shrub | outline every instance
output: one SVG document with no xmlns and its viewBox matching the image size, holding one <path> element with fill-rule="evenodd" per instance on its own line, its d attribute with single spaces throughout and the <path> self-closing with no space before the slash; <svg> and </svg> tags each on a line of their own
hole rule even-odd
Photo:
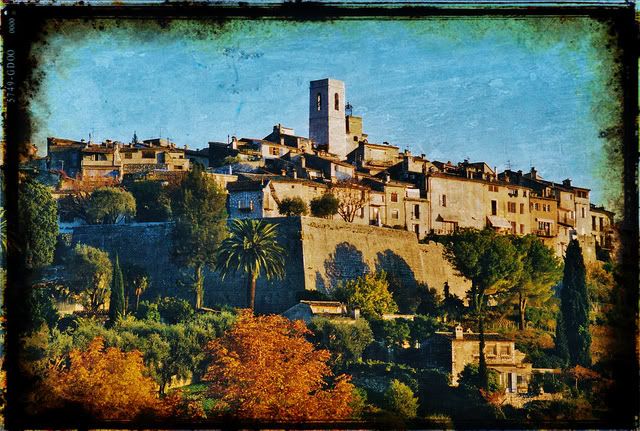
<svg viewBox="0 0 640 431">
<path fill-rule="evenodd" d="M 316 217 L 325 218 L 330 218 L 338 212 L 339 205 L 339 201 L 333 194 L 329 193 L 325 193 L 323 196 L 315 198 L 310 202 L 310 207 L 312 215 Z"/>
<path fill-rule="evenodd" d="M 414 395 L 412 390 L 406 385 L 402 383 L 398 380 L 394 379 L 389 386 L 385 394 L 385 406 L 388 410 L 397 414 L 405 418 L 413 418 L 417 416 L 418 400 Z"/>
<path fill-rule="evenodd" d="M 308 214 L 308 207 L 306 203 L 299 197 L 294 197 L 292 198 L 288 198 L 282 199 L 278 205 L 278 211 L 282 214 L 288 217 L 295 216 L 299 216 Z"/>
<path fill-rule="evenodd" d="M 175 324 L 185 322 L 192 318 L 194 311 L 189 302 L 183 299 L 179 299 L 174 297 L 165 297 L 158 303 L 157 308 L 161 318 L 165 322 L 169 324 Z"/>
<path fill-rule="evenodd" d="M 147 320 L 159 322 L 161 318 L 158 308 L 158 303 L 154 302 L 146 301 L 142 301 L 139 305 L 138 309 L 135 314 L 135 318 L 142 320 Z"/>
<path fill-rule="evenodd" d="M 335 361 L 339 363 L 344 363 L 357 361 L 361 360 L 362 354 L 367 346 L 373 341 L 373 334 L 367 321 L 363 319 L 359 319 L 354 323 L 349 323 L 337 321 L 333 321 L 323 318 L 314 318 L 309 326 L 314 335 L 313 339 L 319 347 L 327 349 L 333 353 Z"/>
<path fill-rule="evenodd" d="M 112 187 L 102 187 L 93 191 L 88 202 L 87 215 L 89 224 L 114 224 L 124 219 L 128 219 L 136 215 L 136 202 L 132 194 L 120 188 Z"/>
<path fill-rule="evenodd" d="M 472 363 L 466 365 L 462 372 L 459 375 L 459 384 L 462 386 L 481 388 L 482 386 L 480 379 L 478 364 L 470 364 Z M 487 388 L 490 393 L 500 392 L 504 389 L 500 384 L 499 372 L 490 368 L 487 369 L 488 379 L 488 386 Z"/>
<path fill-rule="evenodd" d="M 397 306 L 390 292 L 385 272 L 382 271 L 375 274 L 366 274 L 353 280 L 349 280 L 339 285 L 336 290 L 335 295 L 337 299 L 346 303 L 350 308 L 359 307 L 364 317 L 371 318 L 381 318 L 383 313 L 392 313 L 398 310 Z"/>
</svg>

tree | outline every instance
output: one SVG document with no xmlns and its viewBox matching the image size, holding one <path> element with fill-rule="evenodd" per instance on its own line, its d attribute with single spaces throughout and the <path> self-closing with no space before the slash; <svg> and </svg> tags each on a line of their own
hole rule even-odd
<svg viewBox="0 0 640 431">
<path fill-rule="evenodd" d="M 488 384 L 486 361 L 484 350 L 485 346 L 484 328 L 485 306 L 489 298 L 508 289 L 519 274 L 522 268 L 516 249 L 508 236 L 500 235 L 489 229 L 480 230 L 472 229 L 462 229 L 440 239 L 444 244 L 446 257 L 453 265 L 460 274 L 470 280 L 472 284 L 469 294 L 473 308 L 477 316 L 479 329 L 480 347 L 479 370 L 481 379 L 486 389 Z"/>
<path fill-rule="evenodd" d="M 109 304 L 109 318 L 112 323 L 116 321 L 120 317 L 124 316 L 126 311 L 125 306 L 124 285 L 123 276 L 119 261 L 118 255 L 117 254 L 113 269 L 113 273 L 111 287 L 111 292 Z"/>
<path fill-rule="evenodd" d="M 230 223 L 229 236 L 222 243 L 218 252 L 216 270 L 220 272 L 223 279 L 230 274 L 240 271 L 245 272 L 247 279 L 247 304 L 252 311 L 255 305 L 255 296 L 257 279 L 262 272 L 268 280 L 276 278 L 283 279 L 285 272 L 285 249 L 277 243 L 277 225 L 266 223 L 262 220 L 236 219 Z"/>
<path fill-rule="evenodd" d="M 278 205 L 278 211 L 282 214 L 288 217 L 295 216 L 308 215 L 308 207 L 306 203 L 299 197 L 294 197 L 292 198 L 286 198 L 282 199 Z"/>
<path fill-rule="evenodd" d="M 140 299 L 140 297 L 149 286 L 149 277 L 143 267 L 135 264 L 129 264 L 124 267 L 123 272 L 125 283 L 125 310 L 129 311 L 129 300 L 132 295 L 136 297 L 135 310 L 137 311 Z"/>
<path fill-rule="evenodd" d="M 105 304 L 109 287 L 112 277 L 112 265 L 108 255 L 106 252 L 94 247 L 82 244 L 78 244 L 74 249 L 68 266 L 71 278 L 71 290 L 79 295 L 84 306 L 90 311 L 96 313 L 99 308 Z"/>
<path fill-rule="evenodd" d="M 31 331 L 34 331 L 46 324 L 50 328 L 54 328 L 60 317 L 54 303 L 52 295 L 49 289 L 44 288 L 30 287 L 27 303 L 29 323 L 26 328 Z"/>
<path fill-rule="evenodd" d="M 28 178 L 20 183 L 18 193 L 18 231 L 16 237 L 17 247 L 23 257 L 23 262 L 27 269 L 34 269 L 48 265 L 52 262 L 58 234 L 57 208 L 49 190 L 45 186 L 30 178 Z"/>
<path fill-rule="evenodd" d="M 589 328 L 589 312 L 590 308 L 586 282 L 586 270 L 579 242 L 574 239 L 569 244 L 566 251 L 561 294 L 561 311 L 569 355 L 569 365 L 591 366 L 591 357 L 590 352 L 591 338 Z"/>
<path fill-rule="evenodd" d="M 354 180 L 345 180 L 339 182 L 332 187 L 332 191 L 338 202 L 337 212 L 344 221 L 352 223 L 356 216 L 359 215 L 369 200 L 369 188 L 358 183 Z"/>
<path fill-rule="evenodd" d="M 561 266 L 551 249 L 546 246 L 540 239 L 533 235 L 527 235 L 522 237 L 514 237 L 514 243 L 522 263 L 522 268 L 512 287 L 507 293 L 510 299 L 517 302 L 519 314 L 519 329 L 523 331 L 526 327 L 526 309 L 529 304 L 540 306 L 548 303 L 554 294 L 553 287 L 561 279 Z"/>
<path fill-rule="evenodd" d="M 116 348 L 104 348 L 104 339 L 96 338 L 91 342 L 86 350 L 73 349 L 69 355 L 69 365 L 65 368 L 51 368 L 46 377 L 44 387 L 48 388 L 58 403 L 79 403 L 90 415 L 103 420 L 129 420 L 146 411 L 161 410 L 161 402 L 155 395 L 155 383 L 151 378 L 147 377 L 142 355 L 139 351 L 123 352 Z M 51 407 L 56 407 L 55 401 Z"/>
<path fill-rule="evenodd" d="M 347 419 L 352 413 L 353 386 L 349 381 L 349 377 L 342 375 L 335 378 L 327 364 L 330 354 L 325 350 L 318 350 L 304 337 L 310 333 L 302 321 L 292 322 L 285 318 L 277 315 L 255 317 L 248 311 L 240 315 L 236 324 L 222 337 L 214 340 L 208 344 L 211 361 L 205 379 L 209 384 L 209 395 L 218 399 L 217 408 L 227 408 L 219 413 L 229 413 L 238 418 L 278 421 L 334 420 Z"/>
<path fill-rule="evenodd" d="M 151 181 L 150 180 L 133 182 L 127 185 L 127 188 L 134 198 L 136 202 L 136 220 L 140 222 L 158 222 L 165 221 L 171 218 L 172 213 L 171 204 L 171 200 L 167 189 L 161 181 Z"/>
<path fill-rule="evenodd" d="M 158 304 L 158 311 L 163 321 L 169 324 L 175 324 L 188 321 L 193 315 L 194 311 L 191 305 L 185 300 L 172 297 L 164 297 Z"/>
<path fill-rule="evenodd" d="M 321 197 L 317 197 L 311 200 L 310 205 L 310 209 L 313 216 L 323 218 L 330 219 L 334 215 L 338 213 L 339 202 L 337 198 L 331 193 L 324 193 Z"/>
<path fill-rule="evenodd" d="M 389 411 L 391 411 L 404 418 L 415 418 L 417 415 L 418 401 L 410 387 L 396 379 L 393 379 L 384 394 L 385 406 Z"/>
<path fill-rule="evenodd" d="M 101 187 L 93 191 L 87 203 L 88 206 L 86 211 L 89 224 L 114 224 L 132 217 L 136 215 L 136 201 L 130 193 L 121 188 L 115 187 Z"/>
<path fill-rule="evenodd" d="M 564 367 L 569 363 L 570 357 L 565 325 L 562 310 L 558 314 L 556 323 L 555 344 L 555 353 L 562 361 Z"/>
<path fill-rule="evenodd" d="M 195 309 L 203 307 L 204 295 L 204 268 L 215 264 L 216 251 L 227 233 L 226 220 L 227 216 L 225 193 L 208 177 L 200 165 L 196 164 L 183 181 L 176 194 L 173 209 L 175 223 L 174 232 L 174 247 L 173 252 L 177 264 L 194 270 L 191 278 L 195 296 Z"/>
<path fill-rule="evenodd" d="M 359 319 L 352 323 L 337 321 L 333 321 L 325 318 L 317 317 L 312 320 L 309 327 L 313 334 L 313 339 L 318 347 L 324 348 L 332 352 L 335 358 L 335 362 L 343 364 L 360 361 L 365 348 L 373 341 L 373 334 L 368 322 L 363 319 Z"/>
<path fill-rule="evenodd" d="M 398 310 L 397 306 L 390 292 L 385 272 L 381 271 L 374 274 L 368 273 L 355 279 L 340 283 L 336 289 L 335 295 L 338 300 L 345 302 L 350 308 L 359 307 L 363 315 L 368 318 L 381 318 L 383 313 L 392 313 Z"/>
<path fill-rule="evenodd" d="M 471 388 L 485 389 L 491 393 L 502 392 L 503 389 L 500 383 L 500 375 L 496 370 L 490 369 L 488 370 L 487 375 L 488 383 L 483 382 L 483 379 L 480 373 L 479 366 L 476 364 L 470 363 L 464 366 L 463 372 L 460 372 L 458 382 L 460 386 L 465 386 Z"/>
</svg>

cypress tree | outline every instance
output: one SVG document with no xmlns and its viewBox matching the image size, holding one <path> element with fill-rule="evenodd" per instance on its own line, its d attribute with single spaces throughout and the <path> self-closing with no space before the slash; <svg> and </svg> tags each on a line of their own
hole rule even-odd
<svg viewBox="0 0 640 431">
<path fill-rule="evenodd" d="M 589 301 L 586 283 L 586 270 L 580 246 L 577 240 L 571 240 L 566 252 L 561 300 L 562 321 L 564 328 L 564 335 L 569 354 L 569 365 L 581 365 L 587 367 L 591 365 L 591 357 L 590 352 L 591 338 L 589 330 Z"/>
<path fill-rule="evenodd" d="M 109 306 L 109 317 L 111 322 L 114 323 L 119 316 L 123 316 L 125 312 L 124 303 L 124 284 L 122 271 L 119 262 L 118 256 L 116 254 L 116 258 L 113 271 L 113 277 L 111 287 L 111 292 Z"/>
<path fill-rule="evenodd" d="M 562 312 L 560 311 L 557 317 L 556 327 L 555 348 L 556 355 L 561 358 L 563 362 L 563 366 L 566 366 L 569 362 L 569 349 L 567 344 L 566 331 Z"/>
</svg>

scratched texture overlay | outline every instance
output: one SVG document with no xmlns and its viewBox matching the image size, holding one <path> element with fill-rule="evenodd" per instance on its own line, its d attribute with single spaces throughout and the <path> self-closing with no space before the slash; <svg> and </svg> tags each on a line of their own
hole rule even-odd
<svg viewBox="0 0 640 431">
<path fill-rule="evenodd" d="M 343 81 L 355 115 L 361 115 L 371 143 L 386 141 L 435 160 L 482 160 L 499 170 L 535 168 L 545 176 L 557 180 L 567 178 L 591 190 L 591 202 L 609 207 L 622 220 L 619 316 L 616 337 L 619 352 L 606 367 L 614 382 L 607 399 L 608 411 L 596 420 L 577 423 L 560 419 L 547 425 L 560 428 L 605 427 L 632 428 L 638 419 L 636 338 L 638 242 L 637 155 L 637 29 L 634 6 L 616 2 L 582 3 L 470 3 L 284 3 L 152 4 L 95 2 L 88 6 L 68 3 L 53 5 L 7 5 L 3 12 L 4 170 L 8 231 L 14 230 L 19 159 L 29 143 L 46 153 L 46 137 L 129 141 L 131 136 L 164 137 L 191 148 L 204 148 L 209 141 L 225 141 L 229 135 L 262 137 L 277 123 L 294 128 L 297 135 L 308 136 L 308 82 L 330 76 Z M 18 315 L 23 308 L 21 290 L 28 282 L 19 257 L 9 252 L 6 296 L 7 427 L 128 427 L 171 428 L 222 425 L 214 422 L 190 422 L 96 423 L 89 417 L 29 415 L 23 406 L 38 388 L 20 374 Z M 471 419 L 457 426 L 522 428 L 527 422 L 482 422 Z M 376 425 L 366 423 L 297 424 L 301 427 L 346 427 Z M 417 421 L 412 427 L 430 427 Z"/>
</svg>

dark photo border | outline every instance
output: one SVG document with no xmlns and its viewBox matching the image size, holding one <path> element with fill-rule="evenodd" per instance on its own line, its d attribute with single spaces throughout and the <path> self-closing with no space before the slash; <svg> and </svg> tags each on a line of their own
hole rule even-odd
<svg viewBox="0 0 640 431">
<path fill-rule="evenodd" d="M 98 422 L 91 418 L 71 415 L 60 417 L 28 417 L 20 400 L 31 389 L 20 374 L 18 347 L 22 316 L 27 312 L 23 293 L 27 287 L 27 273 L 22 266 L 19 252 L 12 245 L 15 241 L 10 232 L 18 232 L 20 221 L 17 217 L 18 160 L 30 138 L 29 101 L 37 92 L 39 77 L 32 73 L 38 61 L 29 54 L 31 46 L 45 36 L 43 30 L 48 19 L 130 19 L 153 20 L 161 24 L 174 19 L 205 19 L 216 22 L 232 19 L 252 20 L 266 18 L 287 20 L 320 21 L 348 18 L 372 18 L 384 20 L 415 19 L 426 17 L 512 17 L 516 16 L 567 17 L 589 17 L 610 22 L 618 34 L 617 46 L 610 48 L 620 51 L 622 60 L 621 82 L 617 83 L 623 103 L 624 114 L 619 151 L 624 152 L 624 165 L 619 167 L 624 177 L 624 212 L 621 225 L 621 255 L 623 272 L 620 279 L 622 299 L 617 310 L 624 318 L 625 323 L 616 328 L 629 343 L 620 347 L 620 355 L 613 364 L 615 384 L 607 404 L 612 407 L 610 416 L 603 421 L 536 423 L 528 426 L 555 428 L 614 428 L 629 429 L 638 427 L 638 334 L 637 330 L 638 314 L 638 138 L 637 131 L 638 105 L 638 26 L 634 4 L 548 4 L 538 5 L 526 3 L 501 4 L 484 2 L 458 4 L 442 3 L 413 3 L 369 4 L 364 2 L 323 4 L 310 2 L 275 4 L 186 4 L 95 6 L 81 4 L 72 6 L 8 5 L 2 12 L 4 95 L 4 111 L 5 155 L 4 162 L 5 200 L 9 246 L 7 257 L 7 286 L 5 290 L 7 398 L 5 426 L 9 429 L 76 428 L 111 428 L 115 429 L 146 428 L 180 429 L 191 428 L 292 428 L 306 429 L 335 428 L 394 428 L 392 424 L 370 422 L 302 423 L 273 423 L 230 421 L 188 421 L 160 422 L 152 420 L 137 422 Z M 495 422 L 489 423 L 470 420 L 466 423 L 455 425 L 470 428 L 526 428 L 527 423 Z M 443 424 L 416 421 L 406 424 L 412 428 L 443 428 Z"/>
</svg>

